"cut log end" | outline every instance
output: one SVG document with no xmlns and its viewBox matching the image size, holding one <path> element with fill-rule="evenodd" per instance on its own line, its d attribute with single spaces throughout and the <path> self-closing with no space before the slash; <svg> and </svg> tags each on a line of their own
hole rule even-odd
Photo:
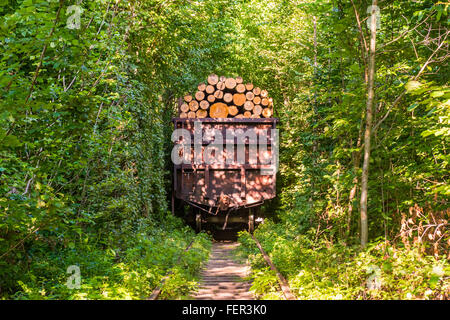
<svg viewBox="0 0 450 320">
<path fill-rule="evenodd" d="M 235 88 L 237 84 L 235 79 L 233 78 L 227 78 L 225 82 L 225 85 L 227 89 L 231 90 Z"/>
<path fill-rule="evenodd" d="M 262 115 L 266 118 L 270 118 L 272 116 L 273 112 L 270 108 L 264 108 L 262 112 Z"/>
<path fill-rule="evenodd" d="M 215 91 L 214 95 L 216 99 L 222 99 L 224 95 L 224 92 L 220 90 L 216 90 L 218 91 Z"/>
<path fill-rule="evenodd" d="M 217 89 L 222 91 L 222 89 L 223 91 L 226 87 L 224 82 L 218 82 L 216 86 Z"/>
<path fill-rule="evenodd" d="M 216 99 L 214 95 L 212 94 L 210 95 L 208 95 L 207 100 L 210 104 L 211 103 L 215 102 L 215 98 Z"/>
<path fill-rule="evenodd" d="M 197 88 L 198 88 L 198 91 L 205 91 L 206 87 L 206 84 L 204 83 L 200 83 Z"/>
<path fill-rule="evenodd" d="M 236 106 L 232 105 L 233 106 L 229 106 L 228 109 L 229 115 L 234 116 L 235 116 L 239 113 L 239 109 Z"/>
<path fill-rule="evenodd" d="M 200 109 L 196 112 L 196 118 L 206 118 L 208 116 L 208 112 L 206 110 Z"/>
<path fill-rule="evenodd" d="M 196 100 L 200 102 L 201 101 L 205 98 L 205 93 L 202 91 L 197 91 L 195 95 Z"/>
<path fill-rule="evenodd" d="M 219 82 L 219 78 L 216 74 L 212 74 L 208 76 L 208 80 L 207 80 L 210 85 L 214 86 Z"/>
<path fill-rule="evenodd" d="M 213 118 L 227 118 L 229 112 L 228 111 L 228 107 L 226 104 L 219 102 L 214 104 L 210 107 L 210 117 Z"/>
<path fill-rule="evenodd" d="M 215 87 L 212 85 L 208 85 L 205 90 L 207 94 L 213 94 L 215 90 Z"/>
<path fill-rule="evenodd" d="M 259 115 L 257 116 L 261 115 L 263 108 L 262 109 L 261 105 L 255 105 L 253 109 L 253 114 L 255 115 Z"/>
<path fill-rule="evenodd" d="M 189 110 L 189 105 L 187 103 L 183 103 L 182 105 L 181 103 L 180 110 L 182 113 L 184 113 L 182 112 L 187 113 Z"/>
<path fill-rule="evenodd" d="M 233 100 L 233 94 L 229 93 L 225 93 L 223 97 L 224 102 L 229 103 L 231 103 Z"/>
<path fill-rule="evenodd" d="M 189 108 L 191 111 L 195 111 L 198 110 L 199 106 L 198 102 L 196 100 L 192 100 L 189 104 Z"/>
<path fill-rule="evenodd" d="M 204 100 L 199 103 L 201 104 L 199 104 L 201 109 L 206 110 L 208 109 L 210 105 L 208 101 Z"/>
<path fill-rule="evenodd" d="M 192 119 L 196 118 L 196 112 L 192 111 L 189 111 L 187 115 L 188 118 Z"/>
<path fill-rule="evenodd" d="M 249 101 L 246 101 L 244 104 L 244 109 L 248 111 L 249 111 L 253 110 L 254 106 L 253 102 Z"/>
<path fill-rule="evenodd" d="M 244 93 L 246 89 L 245 90 L 245 85 L 241 83 L 242 84 L 237 84 L 236 89 L 237 92 L 240 93 Z"/>
<path fill-rule="evenodd" d="M 233 102 L 236 106 L 240 106 L 244 105 L 245 101 L 246 103 L 246 98 L 244 94 L 234 94 L 233 97 Z"/>
</svg>

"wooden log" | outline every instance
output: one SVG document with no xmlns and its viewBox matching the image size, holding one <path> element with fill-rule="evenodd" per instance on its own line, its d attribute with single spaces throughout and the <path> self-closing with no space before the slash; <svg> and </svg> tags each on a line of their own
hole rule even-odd
<svg viewBox="0 0 450 320">
<path fill-rule="evenodd" d="M 207 80 L 209 84 L 214 86 L 218 83 L 219 79 L 219 78 L 216 74 L 212 74 L 208 76 L 208 80 Z"/>
<path fill-rule="evenodd" d="M 261 118 L 261 116 L 259 115 L 253 114 L 252 113 L 251 118 Z"/>
<path fill-rule="evenodd" d="M 205 90 L 207 94 L 213 94 L 215 90 L 215 87 L 211 85 L 208 85 Z"/>
<path fill-rule="evenodd" d="M 269 104 L 269 99 L 267 98 L 263 98 L 261 101 L 261 105 L 265 107 L 267 107 Z"/>
<path fill-rule="evenodd" d="M 233 95 L 233 101 L 234 105 L 238 106 L 242 106 L 246 102 L 246 98 L 244 94 L 238 93 Z"/>
<path fill-rule="evenodd" d="M 200 109 L 198 110 L 197 110 L 196 114 L 196 118 L 206 118 L 208 114 L 208 112 L 206 110 Z"/>
<path fill-rule="evenodd" d="M 208 101 L 204 100 L 201 100 L 199 104 L 201 109 L 206 110 L 208 109 L 210 105 Z"/>
<path fill-rule="evenodd" d="M 259 96 L 255 96 L 253 100 L 254 104 L 260 104 L 261 102 L 261 97 Z"/>
<path fill-rule="evenodd" d="M 273 105 L 273 99 L 271 98 L 269 98 L 269 107 L 272 107 Z"/>
<path fill-rule="evenodd" d="M 252 101 L 255 97 L 254 93 L 250 91 L 246 92 L 246 98 L 248 101 Z"/>
<path fill-rule="evenodd" d="M 255 86 L 251 83 L 248 83 L 244 86 L 246 86 L 246 90 L 248 91 L 252 91 L 254 87 Z"/>
<path fill-rule="evenodd" d="M 227 77 L 223 76 L 220 76 L 219 79 L 219 81 L 224 82 L 226 81 Z"/>
<path fill-rule="evenodd" d="M 251 118 L 252 114 L 250 111 L 245 111 L 244 114 L 244 118 Z"/>
<path fill-rule="evenodd" d="M 210 104 L 211 103 L 215 102 L 216 98 L 215 97 L 212 93 L 211 95 L 208 95 L 207 100 Z"/>
<path fill-rule="evenodd" d="M 253 109 L 253 111 L 252 109 L 254 115 L 259 115 L 257 116 L 261 115 L 263 108 L 262 109 L 261 105 L 255 105 Z"/>
<path fill-rule="evenodd" d="M 227 118 L 228 114 L 228 107 L 226 104 L 220 102 L 213 104 L 210 108 L 210 117 L 213 118 Z"/>
<path fill-rule="evenodd" d="M 181 112 L 180 114 L 180 118 L 187 118 L 188 116 L 189 115 L 185 112 Z"/>
<path fill-rule="evenodd" d="M 249 111 L 253 110 L 254 106 L 253 102 L 251 101 L 246 101 L 244 104 L 244 109 L 248 111 Z"/>
<path fill-rule="evenodd" d="M 235 88 L 237 84 L 235 79 L 233 78 L 227 78 L 225 82 L 226 88 L 231 90 Z"/>
<path fill-rule="evenodd" d="M 191 95 L 188 95 L 184 96 L 184 101 L 189 103 L 190 102 L 194 99 L 193 98 Z"/>
<path fill-rule="evenodd" d="M 236 89 L 237 92 L 240 93 L 244 93 L 245 91 L 245 85 L 241 83 L 239 84 L 237 84 Z"/>
<path fill-rule="evenodd" d="M 196 112 L 194 111 L 189 111 L 187 115 L 187 117 L 191 119 L 196 118 Z"/>
<path fill-rule="evenodd" d="M 235 77 L 237 78 L 235 79 L 237 84 L 242 84 L 243 82 L 243 78 L 238 76 L 239 77 Z"/>
<path fill-rule="evenodd" d="M 195 95 L 196 100 L 200 102 L 201 101 L 205 98 L 205 93 L 202 91 L 197 91 Z"/>
<path fill-rule="evenodd" d="M 243 114 L 239 114 L 237 115 L 233 118 L 240 119 L 244 118 L 244 115 Z"/>
<path fill-rule="evenodd" d="M 262 98 L 264 98 L 268 97 L 268 91 L 266 90 L 261 90 L 261 94 L 260 94 Z"/>
<path fill-rule="evenodd" d="M 206 87 L 206 84 L 204 83 L 200 83 L 198 86 L 198 91 L 205 91 Z"/>
<path fill-rule="evenodd" d="M 223 97 L 223 100 L 227 103 L 231 103 L 233 100 L 233 94 L 229 93 L 225 93 Z"/>
<path fill-rule="evenodd" d="M 187 113 L 189 110 L 189 105 L 186 103 L 182 103 L 184 104 L 181 104 L 180 108 L 181 112 Z"/>
<path fill-rule="evenodd" d="M 198 110 L 199 106 L 198 102 L 196 100 L 192 100 L 189 104 L 189 108 L 191 111 L 195 111 Z"/>
<path fill-rule="evenodd" d="M 257 96 L 258 95 L 260 95 L 261 91 L 262 90 L 258 87 L 256 87 L 253 89 L 253 93 Z"/>
<path fill-rule="evenodd" d="M 215 98 L 218 99 L 222 99 L 224 95 L 224 92 L 220 90 L 216 90 L 214 94 Z"/>
<path fill-rule="evenodd" d="M 266 118 L 270 118 L 272 115 L 272 109 L 268 108 L 264 108 L 262 112 L 262 115 Z"/>
<path fill-rule="evenodd" d="M 224 82 L 219 81 L 216 86 L 217 89 L 223 91 L 226 87 Z"/>
<path fill-rule="evenodd" d="M 235 116 L 239 113 L 239 109 L 236 106 L 232 105 L 228 107 L 228 109 L 229 115 L 234 116 Z"/>
</svg>

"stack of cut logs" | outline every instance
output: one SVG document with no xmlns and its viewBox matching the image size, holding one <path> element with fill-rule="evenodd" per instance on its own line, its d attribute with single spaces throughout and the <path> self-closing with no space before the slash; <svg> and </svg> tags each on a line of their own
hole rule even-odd
<svg viewBox="0 0 450 320">
<path fill-rule="evenodd" d="M 273 99 L 268 97 L 268 92 L 257 87 L 250 83 L 244 84 L 242 77 L 230 78 L 211 74 L 207 80 L 207 84 L 201 82 L 198 86 L 198 90 L 194 96 L 190 95 L 186 95 L 179 104 L 179 118 L 185 118 L 269 118 L 273 116 Z"/>
</svg>

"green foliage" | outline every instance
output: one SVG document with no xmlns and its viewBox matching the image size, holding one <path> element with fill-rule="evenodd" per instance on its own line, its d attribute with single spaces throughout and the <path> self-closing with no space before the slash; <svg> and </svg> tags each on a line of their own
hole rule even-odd
<svg viewBox="0 0 450 320">
<path fill-rule="evenodd" d="M 358 203 L 362 156 L 367 67 L 367 24 L 358 25 L 356 15 L 364 21 L 370 1 L 336 1 L 226 0 L 186 1 L 140 0 L 128 2 L 89 1 L 81 4 L 80 28 L 69 28 L 77 12 L 70 7 L 75 1 L 0 1 L 0 272 L 0 297 L 89 299 L 145 297 L 178 257 L 182 247 L 194 236 L 167 215 L 171 140 L 170 118 L 174 115 L 176 98 L 192 90 L 212 72 L 242 78 L 269 90 L 275 104 L 275 116 L 280 117 L 280 170 L 277 182 L 277 199 L 264 207 L 265 213 L 277 213 L 276 224 L 258 231 L 276 263 L 297 289 L 299 298 L 377 298 L 440 297 L 448 279 L 431 275 L 428 267 L 442 262 L 442 250 L 448 250 L 449 134 L 448 41 L 448 5 L 434 0 L 380 2 L 380 27 L 377 37 L 374 125 L 369 176 L 369 235 L 374 248 L 362 253 L 352 246 L 359 234 Z M 189 253 L 183 268 L 176 266 L 162 293 L 164 298 L 182 298 L 195 284 L 194 274 L 206 254 L 207 243 L 201 234 L 197 239 L 201 247 Z M 274 278 L 259 257 L 253 257 L 256 275 L 253 289 L 269 298 L 280 298 L 274 291 Z M 386 265 L 380 252 L 394 250 L 397 257 L 383 268 L 383 290 L 370 293 L 364 285 L 369 267 Z M 65 286 L 67 264 L 79 265 L 83 273 L 83 289 L 71 292 Z M 416 226 L 404 229 L 411 208 L 422 214 Z M 380 244 L 380 236 L 385 241 L 402 238 L 404 247 Z M 420 243 L 405 234 L 414 229 L 420 234 Z M 395 274 L 410 267 L 421 268 L 419 273 Z M 435 233 L 420 233 L 424 226 Z M 431 238 L 426 245 L 421 237 Z M 406 238 L 414 243 L 408 248 Z"/>
<path fill-rule="evenodd" d="M 308 234 L 294 236 L 288 232 L 286 226 L 268 221 L 257 229 L 255 235 L 280 271 L 288 280 L 292 291 L 297 298 L 302 299 L 447 299 L 450 288 L 450 266 L 444 254 L 436 258 L 422 254 L 418 247 L 406 248 L 402 246 L 398 247 L 382 240 L 372 242 L 369 248 L 363 251 L 357 246 L 351 247 L 338 243 L 331 243 L 322 239 L 317 241 L 311 240 Z M 239 239 L 242 244 L 241 250 L 249 257 L 255 279 L 252 288 L 257 295 L 264 299 L 284 299 L 280 294 L 275 274 L 266 267 L 262 256 L 248 233 L 242 233 Z"/>
<path fill-rule="evenodd" d="M 62 1 L 8 1 L 0 3 L 0 42 L 2 49 L 0 60 L 0 257 L 0 297 L 35 298 L 41 297 L 78 298 L 129 298 L 143 297 L 164 272 L 170 267 L 180 248 L 193 235 L 176 232 L 182 225 L 167 218 L 167 190 L 170 183 L 166 150 L 170 147 L 170 122 L 174 98 L 186 89 L 184 66 L 191 66 L 190 83 L 196 82 L 211 66 L 204 57 L 221 56 L 222 47 L 212 50 L 181 52 L 180 42 L 192 41 L 189 11 L 200 9 L 206 13 L 214 9 L 211 3 L 208 7 L 154 1 L 137 1 L 129 3 L 113 3 L 97 0 L 81 4 L 80 28 L 68 28 L 68 22 L 78 11 L 70 7 L 73 3 Z M 85 275 L 84 289 L 76 294 L 64 289 L 65 271 L 69 262 L 80 266 Z M 179 281 L 187 281 L 200 262 L 197 257 L 180 275 Z M 207 49 L 210 40 L 206 39 L 202 46 Z M 172 289 L 171 298 L 180 293 Z M 178 243 L 171 246 L 170 239 Z M 166 240 L 157 243 L 162 236 Z"/>
<path fill-rule="evenodd" d="M 153 227 L 136 234 L 136 238 L 128 240 L 126 244 L 128 248 L 123 250 L 104 250 L 85 244 L 79 244 L 70 249 L 50 249 L 37 253 L 33 257 L 30 269 L 18 282 L 21 289 L 9 298 L 19 299 L 147 299 L 155 288 L 160 285 L 162 278 L 171 270 L 175 270 L 173 274 L 163 287 L 161 298 L 177 298 L 187 294 L 197 283 L 196 275 L 209 253 L 210 239 L 204 234 L 195 235 L 188 227 L 182 227 L 178 224 L 169 228 Z M 75 264 L 80 268 L 81 284 L 80 288 L 71 289 L 66 285 L 69 280 L 70 274 L 66 273 L 67 267 Z M 193 247 L 186 255 L 184 250 L 190 241 L 194 241 Z M 175 265 L 181 255 L 181 264 Z"/>
</svg>

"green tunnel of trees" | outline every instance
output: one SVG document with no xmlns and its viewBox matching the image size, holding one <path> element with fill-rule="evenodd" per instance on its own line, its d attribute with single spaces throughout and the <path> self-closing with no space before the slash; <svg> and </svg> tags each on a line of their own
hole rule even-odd
<svg viewBox="0 0 450 320">
<path fill-rule="evenodd" d="M 255 232 L 289 280 L 298 298 L 449 298 L 449 137 L 450 133 L 449 44 L 449 3 L 429 0 L 405 1 L 322 0 L 318 1 L 250 0 L 165 1 L 161 0 L 95 0 L 82 2 L 58 0 L 1 0 L 0 11 L 0 298 L 14 299 L 141 298 L 148 296 L 185 246 L 194 239 L 196 248 L 176 272 L 162 295 L 167 298 L 181 297 L 195 286 L 195 274 L 208 252 L 208 236 L 195 233 L 169 214 L 171 130 L 170 119 L 176 114 L 175 99 L 191 91 L 211 73 L 240 77 L 268 90 L 274 101 L 275 117 L 280 118 L 280 167 L 276 199 L 262 209 L 277 215 Z M 276 299 L 272 284 L 273 275 L 263 268 L 255 277 L 255 289 L 259 295 Z M 66 286 L 67 266 L 79 265 L 83 278 L 80 290 L 71 290 Z M 373 273 L 377 265 L 384 283 L 378 291 L 367 288 L 365 279 Z M 240 236 L 247 253 L 254 252 L 247 234 Z M 254 260 L 255 271 L 261 261 Z"/>
</svg>

